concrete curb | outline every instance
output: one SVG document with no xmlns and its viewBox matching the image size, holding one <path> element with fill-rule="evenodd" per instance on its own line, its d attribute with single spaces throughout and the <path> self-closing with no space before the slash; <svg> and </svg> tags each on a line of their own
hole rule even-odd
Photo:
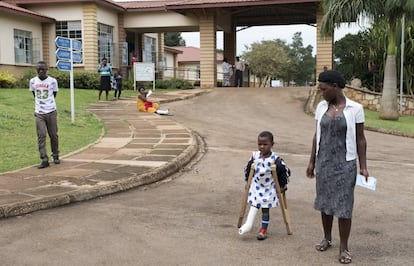
<svg viewBox="0 0 414 266">
<path fill-rule="evenodd" d="M 191 139 L 191 144 L 182 152 L 173 159 L 162 166 L 152 169 L 142 174 L 134 175 L 117 180 L 109 182 L 103 185 L 98 185 L 86 188 L 81 188 L 71 191 L 18 202 L 0 205 L 0 219 L 27 214 L 35 211 L 47 209 L 83 201 L 89 200 L 123 191 L 158 182 L 174 174 L 179 172 L 195 158 L 196 161 L 199 161 L 205 153 L 204 144 L 202 138 L 195 132 L 183 127 L 190 133 Z M 170 102 L 188 99 L 205 93 L 209 91 L 202 91 L 193 94 L 164 100 L 160 100 L 160 102 Z M 98 140 L 91 144 L 63 157 L 73 155 L 98 143 L 102 136 Z"/>
<path fill-rule="evenodd" d="M 27 214 L 36 211 L 60 206 L 82 201 L 84 201 L 120 192 L 157 182 L 173 174 L 178 172 L 186 166 L 195 156 L 199 150 L 199 144 L 197 140 L 200 136 L 196 136 L 194 132 L 191 132 L 193 143 L 174 159 L 163 166 L 153 169 L 146 173 L 119 180 L 114 181 L 104 185 L 101 185 L 87 189 L 81 189 L 51 196 L 47 196 L 37 199 L 10 204 L 6 204 L 0 207 L 0 218 L 5 218 Z"/>
</svg>

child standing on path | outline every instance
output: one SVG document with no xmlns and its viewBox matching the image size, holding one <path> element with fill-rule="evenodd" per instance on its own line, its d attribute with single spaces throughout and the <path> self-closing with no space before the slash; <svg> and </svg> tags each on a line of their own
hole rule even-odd
<svg viewBox="0 0 414 266">
<path fill-rule="evenodd" d="M 57 115 L 56 104 L 55 100 L 58 90 L 58 84 L 56 79 L 47 75 L 48 66 L 43 60 L 37 63 L 36 70 L 38 75 L 30 80 L 29 87 L 30 91 L 32 92 L 35 99 L 35 116 L 38 144 L 38 148 L 40 155 L 41 162 L 38 168 L 40 169 L 49 167 L 49 163 L 46 148 L 46 137 L 49 133 L 53 160 L 56 165 L 60 163 L 59 157 Z"/>
<path fill-rule="evenodd" d="M 114 96 L 115 100 L 118 99 L 119 101 L 122 89 L 122 74 L 118 69 L 118 71 L 115 76 L 116 85 L 115 88 Z"/>
<path fill-rule="evenodd" d="M 254 164 L 255 168 L 248 194 L 248 203 L 251 207 L 245 224 L 240 228 L 239 233 L 243 234 L 251 230 L 252 224 L 255 216 L 260 208 L 262 209 L 262 225 L 257 237 L 258 240 L 263 240 L 267 238 L 267 231 L 270 219 L 270 208 L 278 207 L 279 201 L 276 192 L 276 186 L 271 171 L 271 166 L 277 163 L 276 170 L 287 179 L 290 175 L 290 171 L 282 160 L 276 160 L 280 157 L 276 153 L 271 150 L 274 144 L 274 138 L 272 133 L 268 131 L 262 131 L 258 137 L 258 151 L 253 152 L 251 160 Z"/>
</svg>

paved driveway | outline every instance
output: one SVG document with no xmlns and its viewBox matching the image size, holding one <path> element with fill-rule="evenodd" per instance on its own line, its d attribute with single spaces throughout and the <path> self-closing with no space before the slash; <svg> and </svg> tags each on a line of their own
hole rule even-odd
<svg viewBox="0 0 414 266">
<path fill-rule="evenodd" d="M 323 237 L 319 214 L 312 207 L 315 190 L 314 180 L 306 179 L 305 174 L 315 122 L 312 117 L 304 114 L 303 109 L 308 93 L 307 89 L 294 88 L 280 89 L 243 89 L 222 88 L 189 100 L 164 104 L 174 115 L 169 118 L 199 133 L 205 140 L 205 153 L 201 160 L 163 182 L 75 205 L 38 212 L 19 218 L 1 220 L 0 254 L 4 265 L 223 265 L 337 265 L 338 243 L 337 223 L 334 224 L 333 238 L 334 248 L 322 253 L 316 251 L 313 245 Z M 377 191 L 373 192 L 357 187 L 350 247 L 355 265 L 411 265 L 413 261 L 414 219 L 413 195 L 414 181 L 414 139 L 399 137 L 372 132 L 366 132 L 368 143 L 368 165 L 370 173 L 378 179 Z M 242 171 L 251 151 L 255 150 L 257 134 L 263 130 L 271 130 L 276 137 L 275 150 L 281 154 L 291 168 L 293 173 L 287 194 L 288 204 L 292 222 L 293 235 L 287 235 L 279 209 L 272 209 L 269 230 L 269 238 L 264 241 L 256 241 L 256 234 L 260 222 L 257 216 L 253 231 L 243 236 L 238 235 L 236 228 L 244 185 Z"/>
</svg>

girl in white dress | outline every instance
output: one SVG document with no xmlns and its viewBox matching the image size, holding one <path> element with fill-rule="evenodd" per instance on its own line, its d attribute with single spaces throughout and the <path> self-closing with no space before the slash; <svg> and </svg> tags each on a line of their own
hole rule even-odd
<svg viewBox="0 0 414 266">
<path fill-rule="evenodd" d="M 250 231 L 252 222 L 259 208 L 262 209 L 262 225 L 257 238 L 259 240 L 263 240 L 267 238 L 267 230 L 270 218 L 270 208 L 278 207 L 279 201 L 276 192 L 276 186 L 271 171 L 271 166 L 276 163 L 279 156 L 271 150 L 274 144 L 274 138 L 272 133 L 268 131 L 262 131 L 258 137 L 258 151 L 253 152 L 252 157 L 255 168 L 248 194 L 248 203 L 251 207 L 246 222 L 246 224 L 241 227 L 239 233 L 241 234 Z M 283 160 L 279 160 L 277 167 L 277 172 L 283 171 L 287 175 L 286 178 L 290 176 L 290 172 Z"/>
</svg>

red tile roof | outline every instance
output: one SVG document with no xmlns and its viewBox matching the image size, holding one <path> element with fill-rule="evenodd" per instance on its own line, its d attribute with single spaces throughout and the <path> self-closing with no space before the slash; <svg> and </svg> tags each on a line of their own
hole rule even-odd
<svg viewBox="0 0 414 266">
<path fill-rule="evenodd" d="M 224 7 L 234 7 L 249 6 L 264 5 L 285 4 L 306 3 L 310 3 L 319 2 L 322 0 L 179 0 L 181 1 L 173 0 L 157 0 L 153 1 L 138 1 L 116 2 L 128 10 L 135 11 L 148 11 L 148 9 L 155 10 L 171 10 L 178 9 L 201 8 Z"/>
<path fill-rule="evenodd" d="M 119 3 L 112 0 L 9 0 L 9 2 L 12 2 L 18 5 L 40 4 L 61 3 L 72 3 L 81 2 L 79 3 L 85 2 L 83 3 L 93 2 L 97 4 L 98 5 L 104 6 L 121 11 L 125 11 L 125 10 Z"/>
<path fill-rule="evenodd" d="M 166 1 L 169 9 L 176 9 L 199 8 L 223 7 L 231 7 L 250 6 L 263 5 L 284 4 L 307 3 L 319 2 L 322 0 L 182 0 L 180 1 Z"/>
<path fill-rule="evenodd" d="M 178 54 L 182 54 L 184 52 L 182 51 L 169 46 L 164 46 L 164 50 L 168 51 L 172 53 Z"/>
<path fill-rule="evenodd" d="M 3 12 L 12 14 L 20 16 L 29 17 L 36 20 L 43 22 L 51 22 L 51 23 L 55 21 L 55 19 L 42 15 L 39 14 L 32 11 L 28 10 L 6 2 L 0 1 L 0 12 Z"/>
<path fill-rule="evenodd" d="M 176 46 L 172 47 L 169 48 L 171 48 L 182 51 L 182 53 L 178 55 L 177 59 L 179 63 L 199 63 L 200 61 L 200 48 L 189 46 Z M 217 61 L 220 62 L 223 60 L 223 56 L 221 53 L 217 53 Z"/>
</svg>

